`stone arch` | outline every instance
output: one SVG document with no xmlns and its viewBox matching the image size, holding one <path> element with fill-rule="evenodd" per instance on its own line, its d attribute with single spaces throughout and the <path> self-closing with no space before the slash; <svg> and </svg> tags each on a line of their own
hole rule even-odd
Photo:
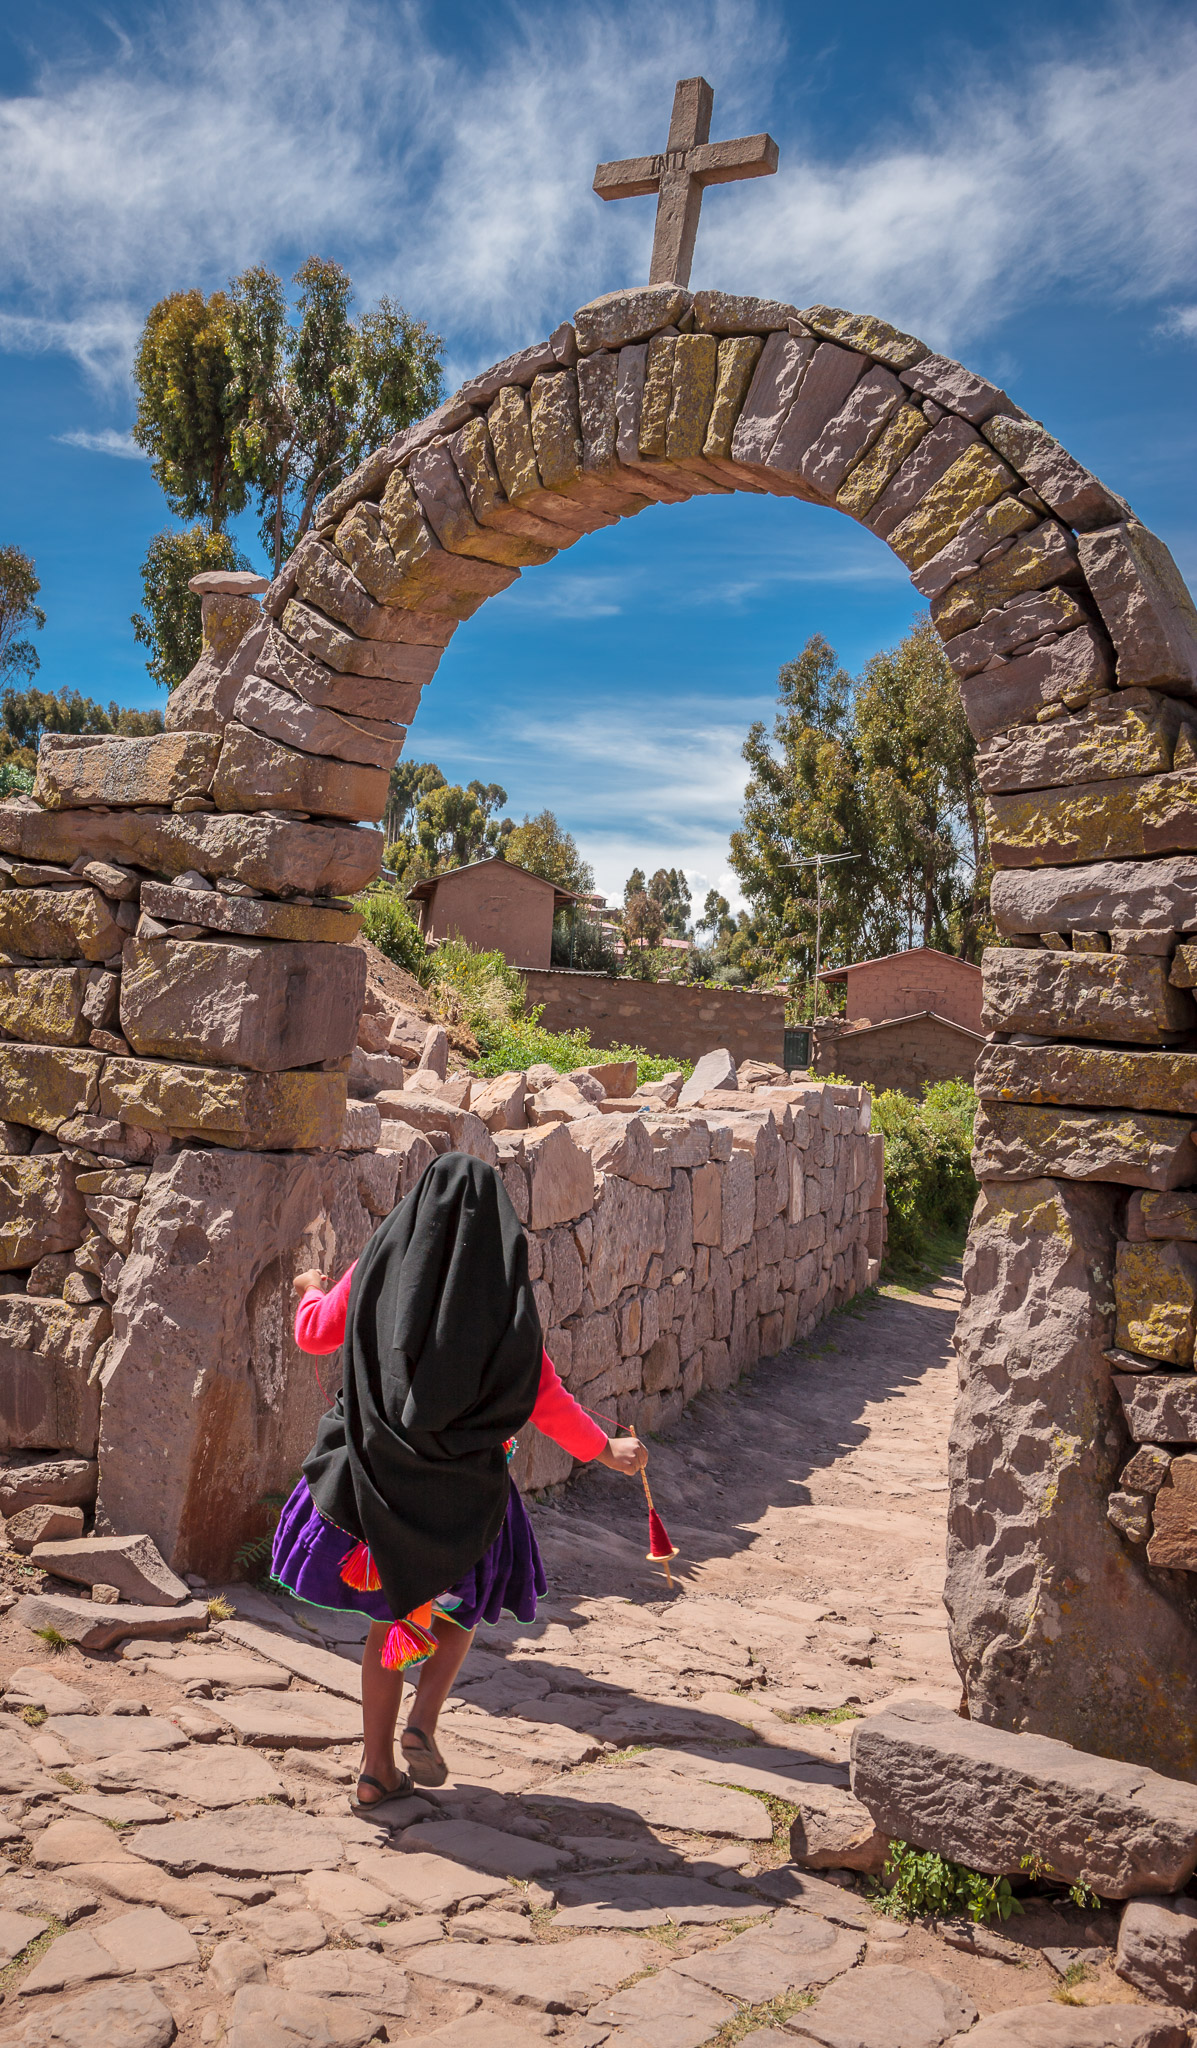
<svg viewBox="0 0 1197 2048">
<path fill-rule="evenodd" d="M 1114 495 L 994 385 L 874 317 L 663 285 L 606 294 L 533 346 L 472 379 L 434 414 L 372 455 L 318 507 L 313 527 L 270 587 L 172 697 L 167 722 L 177 747 L 153 811 L 81 812 L 79 803 L 120 805 L 93 749 L 44 749 L 36 796 L 45 809 L 0 810 L 0 846 L 27 861 L 106 851 L 169 878 L 193 868 L 287 900 L 229 915 L 232 930 L 288 937 L 295 902 L 357 888 L 376 870 L 382 839 L 354 821 L 382 816 L 388 768 L 450 636 L 489 598 L 587 533 L 658 504 L 735 490 L 799 497 L 842 510 L 888 542 L 929 604 L 979 742 L 995 864 L 994 915 L 1007 944 L 986 956 L 986 1000 L 995 1036 L 980 1059 L 977 1164 L 983 1184 L 968 1251 L 949 1520 L 949 1603 L 954 1651 L 973 1716 L 1197 1776 L 1197 1585 L 1196 1378 L 1161 1369 L 1191 1364 L 1197 1295 L 1197 1199 L 1175 1193 L 1197 1183 L 1196 947 L 1197 737 L 1185 707 L 1197 694 L 1197 613 L 1167 550 Z M 129 1078 L 116 1060 L 97 1084 L 106 1114 L 261 1150 L 328 1145 L 345 1109 L 341 1076 L 316 1072 L 306 1040 L 286 1073 Z M 180 1020 L 156 1049 L 192 1060 Z"/>
</svg>

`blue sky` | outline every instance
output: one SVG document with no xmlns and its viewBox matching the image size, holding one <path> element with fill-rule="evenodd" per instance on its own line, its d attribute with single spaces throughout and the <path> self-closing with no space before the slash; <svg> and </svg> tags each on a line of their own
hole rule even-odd
<svg viewBox="0 0 1197 2048">
<path fill-rule="evenodd" d="M 159 701 L 128 625 L 147 539 L 168 521 L 160 494 L 126 437 L 134 411 L 128 366 L 147 307 L 169 289 L 216 286 L 252 261 L 289 273 L 313 250 L 348 266 L 363 306 L 388 291 L 445 335 L 450 383 L 543 334 L 592 295 L 647 275 L 653 202 L 602 203 L 589 190 L 595 161 L 663 147 L 674 79 L 700 71 L 715 85 L 715 138 L 769 128 L 781 146 L 779 175 L 707 194 L 693 282 L 878 312 L 996 379 L 1135 506 L 1197 581 L 1197 121 L 1197 12 L 1192 5 L 1023 4 L 840 7 L 744 0 L 525 6 L 350 0 L 198 0 L 95 6 L 29 0 L 0 18 L 0 533 L 35 554 L 47 613 L 40 682 L 137 704 Z M 407 751 L 462 779 L 501 780 L 516 816 L 549 803 L 576 834 L 603 888 L 618 892 L 632 864 L 685 866 L 696 892 L 731 885 L 725 855 L 744 780 L 739 748 L 749 719 L 769 714 L 778 666 L 821 630 L 853 668 L 908 628 L 917 599 L 886 548 L 828 510 L 739 496 L 645 513 L 535 569 L 458 633 L 418 716 Z"/>
</svg>

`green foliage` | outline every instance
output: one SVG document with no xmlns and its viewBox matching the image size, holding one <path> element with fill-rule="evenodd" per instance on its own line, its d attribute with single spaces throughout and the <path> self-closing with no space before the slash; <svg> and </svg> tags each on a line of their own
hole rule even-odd
<svg viewBox="0 0 1197 2048">
<path fill-rule="evenodd" d="M 34 1634 L 42 1640 L 47 1650 L 54 1655 L 62 1654 L 70 1647 L 69 1640 L 56 1628 L 50 1623 L 32 1630 Z"/>
<path fill-rule="evenodd" d="M 513 1019 L 522 1018 L 525 994 L 524 980 L 517 969 L 509 966 L 501 952 L 477 950 L 459 938 L 442 941 L 430 955 L 430 974 L 434 1003 L 446 1022 L 463 1022 L 482 1043 L 485 1033 L 504 1029 Z"/>
<path fill-rule="evenodd" d="M 551 957 L 551 965 L 583 971 L 602 972 L 614 977 L 620 973 L 620 962 L 611 937 L 599 917 L 587 914 L 586 906 L 569 906 L 558 912 L 554 920 Z"/>
<path fill-rule="evenodd" d="M 424 985 L 430 978 L 430 957 L 424 938 L 401 895 L 389 890 L 378 889 L 355 899 L 356 907 L 363 915 L 363 934 L 384 956 L 405 969 Z"/>
<path fill-rule="evenodd" d="M 46 612 L 34 601 L 41 588 L 33 560 L 14 544 L 0 546 L 0 680 L 13 676 L 32 676 L 40 666 L 39 656 L 25 629 L 43 630 Z"/>
<path fill-rule="evenodd" d="M 583 894 L 592 890 L 594 885 L 593 869 L 581 858 L 574 836 L 562 827 L 552 810 L 546 808 L 533 818 L 526 815 L 520 825 L 513 827 L 505 837 L 502 848 L 504 858 L 568 890 Z"/>
<path fill-rule="evenodd" d="M 900 1841 L 892 1841 L 884 1873 L 893 1882 L 888 1890 L 876 1885 L 871 1900 L 875 1910 L 900 1919 L 920 1917 L 957 1917 L 965 1912 L 975 1923 L 997 1918 L 1004 1921 L 1023 1910 L 1012 1892 L 1008 1878 L 987 1877 L 931 1852 L 921 1852 Z"/>
<path fill-rule="evenodd" d="M 885 1180 L 888 1205 L 888 1261 L 898 1269 L 921 1266 L 937 1234 L 966 1224 L 978 1190 L 970 1160 L 976 1097 L 966 1082 L 947 1081 L 926 1085 L 920 1102 L 894 1089 L 879 1093 L 873 1101 L 872 1128 L 885 1137 Z"/>
<path fill-rule="evenodd" d="M 387 805 L 382 825 L 388 842 L 387 865 L 396 867 L 405 847 L 407 858 L 414 848 L 415 819 L 419 803 L 430 792 L 445 785 L 447 779 L 435 763 L 401 759 L 392 770 L 389 779 Z M 390 858 L 392 853 L 398 857 L 394 862 Z"/>
<path fill-rule="evenodd" d="M 139 396 L 133 438 L 150 456 L 153 473 L 177 518 L 201 520 L 215 533 L 248 502 L 247 481 L 235 466 L 231 444 L 235 417 L 234 368 L 230 352 L 233 303 L 228 293 L 217 291 L 207 300 L 199 290 L 175 292 L 150 308 L 133 368 Z"/>
<path fill-rule="evenodd" d="M 762 722 L 751 727 L 742 753 L 750 769 L 740 827 L 732 836 L 730 859 L 754 907 L 758 972 L 812 975 L 819 918 L 815 871 L 798 864 L 820 853 L 854 856 L 822 870 L 822 964 L 838 964 L 920 943 L 975 958 L 986 939 L 988 854 L 971 738 L 953 674 L 929 620 L 922 618 L 896 647 L 874 656 L 856 680 L 837 665 L 834 650 L 817 634 L 779 674 L 779 710 L 770 735 Z"/>
<path fill-rule="evenodd" d="M 647 1053 L 641 1048 L 620 1044 L 597 1048 L 584 1029 L 561 1033 L 551 1032 L 540 1023 L 541 1007 L 524 1016 L 514 1017 L 501 1026 L 474 1027 L 481 1054 L 471 1070 L 485 1077 L 540 1064 L 550 1065 L 562 1072 L 601 1061 L 637 1060 L 637 1084 L 679 1071 L 688 1077 L 692 1063 Z"/>
<path fill-rule="evenodd" d="M 11 758 L 0 762 L 0 798 L 17 793 L 31 793 L 35 779 L 33 771 L 16 760 Z"/>
<path fill-rule="evenodd" d="M 65 689 L 48 693 L 32 687 L 21 692 L 8 688 L 0 696 L 0 745 L 5 741 L 13 748 L 35 754 L 43 732 L 74 734 L 111 734 L 133 738 L 162 731 L 163 719 L 160 710 L 140 711 L 110 701 L 107 709 L 75 690 Z"/>
<path fill-rule="evenodd" d="M 1102 1899 L 1081 1879 L 1070 1881 L 1064 1877 L 1035 1850 L 1020 1858 L 1020 1868 L 1028 1873 L 1034 1882 L 1045 1882 L 1058 1885 L 1067 1890 L 1068 1896 L 1073 1905 L 1082 1910 L 1101 1910 Z"/>
<path fill-rule="evenodd" d="M 151 649 L 146 667 L 158 686 L 170 690 L 183 680 L 199 658 L 202 642 L 200 598 L 188 589 L 189 580 L 204 571 L 246 568 L 249 564 L 227 534 L 207 531 L 198 524 L 185 531 L 164 530 L 152 538 L 141 571 L 146 613 L 136 613 L 131 617 L 136 642 Z"/>
</svg>

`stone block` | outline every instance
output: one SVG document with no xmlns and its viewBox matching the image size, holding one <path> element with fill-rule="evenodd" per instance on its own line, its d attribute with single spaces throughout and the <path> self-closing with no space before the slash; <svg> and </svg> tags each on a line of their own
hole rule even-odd
<svg viewBox="0 0 1197 2048">
<path fill-rule="evenodd" d="M 125 932 L 116 921 L 109 902 L 93 888 L 9 888 L 0 893 L 0 951 L 36 959 L 83 959 L 98 963 L 119 953 Z"/>
<path fill-rule="evenodd" d="M 766 463 L 817 345 L 808 334 L 794 335 L 784 330 L 768 335 L 732 437 L 731 459 L 750 468 Z"/>
<path fill-rule="evenodd" d="M 353 820 L 380 818 L 385 807 L 388 778 L 386 770 L 343 761 L 333 761 L 286 747 L 234 722 L 226 730 L 212 790 L 221 811 L 240 811 L 284 807 Z"/>
<path fill-rule="evenodd" d="M 0 1272 L 31 1266 L 47 1254 L 74 1250 L 86 1235 L 87 1221 L 82 1197 L 76 1192 L 74 1176 L 61 1153 L 18 1157 L 0 1157 Z"/>
<path fill-rule="evenodd" d="M 1168 1239 L 1197 1241 L 1197 1195 L 1146 1192 L 1132 1196 L 1128 1205 L 1127 1238 L 1134 1242 Z"/>
<path fill-rule="evenodd" d="M 346 718 L 376 720 L 404 726 L 410 725 L 420 705 L 423 683 L 364 677 L 336 672 L 295 645 L 278 626 L 271 626 L 251 673 L 299 696 L 309 705 L 330 710 Z M 413 645 L 441 647 L 456 628 L 456 621 L 419 612 L 399 611 L 390 615 L 404 625 L 403 639 Z M 234 708 L 231 702 L 225 723 Z"/>
<path fill-rule="evenodd" d="M 54 813 L 0 805 L 0 851 L 27 860 L 71 863 L 82 854 L 134 864 L 169 877 L 193 869 L 212 877 L 229 877 L 271 893 L 293 890 L 304 895 L 349 895 L 365 886 L 377 873 L 383 842 L 379 831 L 288 821 L 246 813 L 181 815 L 132 811 Z M 67 957 L 106 958 L 119 949 L 123 931 L 112 923 L 104 906 L 104 931 L 96 929 L 88 945 L 71 942 Z M 5 906 L 31 891 L 0 892 L 0 949 L 29 950 L 4 937 Z"/>
<path fill-rule="evenodd" d="M 590 302 L 575 313 L 573 322 L 579 354 L 586 355 L 599 348 L 612 349 L 645 339 L 661 328 L 675 323 L 690 304 L 691 294 L 683 287 L 671 284 L 659 284 L 609 292 Z"/>
<path fill-rule="evenodd" d="M 218 734 L 181 730 L 134 738 L 111 738 L 45 733 L 40 741 L 34 800 L 49 811 L 94 806 L 170 805 L 184 796 L 209 794 L 220 745 Z"/>
<path fill-rule="evenodd" d="M 872 510 L 902 465 L 929 430 L 929 423 L 922 411 L 913 405 L 903 404 L 892 416 L 872 446 L 849 471 L 836 496 L 837 509 L 861 520 Z"/>
<path fill-rule="evenodd" d="M 190 1598 L 187 1586 L 166 1566 L 152 1540 L 143 1534 L 105 1537 L 42 1539 L 33 1550 L 33 1563 L 57 1577 L 93 1587 L 98 1583 L 114 1586 L 122 1598 L 151 1606 L 176 1607 Z"/>
<path fill-rule="evenodd" d="M 0 1046 L 0 1114 L 9 1121 L 53 1133 L 65 1122 L 96 1105 L 98 1081 L 104 1063 L 101 1053 L 77 1048 L 23 1045 Z"/>
<path fill-rule="evenodd" d="M 1002 870 L 993 877 L 991 907 L 997 928 L 1003 934 L 1070 932 L 1074 930 L 1143 930 L 1171 933 L 1184 928 L 1192 918 L 1193 891 L 1197 891 L 1197 860 L 1185 856 L 1154 861 L 1101 861 L 1073 869 L 1031 870 Z"/>
<path fill-rule="evenodd" d="M 1004 660 L 1046 635 L 1064 634 L 1095 621 L 1095 614 L 1088 599 L 1078 592 L 1056 587 L 1028 592 L 988 611 L 979 624 L 947 640 L 944 650 L 956 674 L 963 678 L 987 667 L 991 662 Z"/>
<path fill-rule="evenodd" d="M 830 2048 L 939 2048 L 945 2041 L 961 2042 L 977 2016 L 977 2006 L 957 1985 L 925 1969 L 881 1962 L 863 1971 L 852 1971 L 820 1993 L 812 2006 L 795 2014 L 787 2024 L 787 2034 L 777 2036 L 780 2042 L 789 2035 Z M 769 2048 L 768 2035 L 760 2036 L 760 2048 Z"/>
<path fill-rule="evenodd" d="M 1083 531 L 1118 521 L 1125 514 L 1126 507 L 1034 420 L 998 415 L 986 422 L 983 429 L 986 438 L 1062 520 Z"/>
<path fill-rule="evenodd" d="M 474 516 L 452 454 L 443 443 L 420 450 L 408 466 L 407 476 L 424 513 L 442 547 L 457 554 L 514 568 L 543 564 L 552 558 L 556 547 L 532 540 L 509 529 L 494 529 L 481 525 Z"/>
<path fill-rule="evenodd" d="M 64 1537 L 79 1537 L 83 1534 L 84 1516 L 82 1508 L 77 1506 L 56 1506 L 46 1502 L 22 1509 L 8 1518 L 4 1526 L 4 1534 L 10 1547 L 23 1555 L 28 1555 L 37 1543 Z"/>
<path fill-rule="evenodd" d="M 1190 1373 L 1114 1374 L 1114 1384 L 1122 1404 L 1128 1430 L 1134 1442 L 1164 1444 L 1197 1443 L 1197 1374 Z"/>
<path fill-rule="evenodd" d="M 500 1142 L 500 1159 L 505 1165 L 509 1158 L 522 1165 L 529 1184 L 529 1224 L 535 1230 L 547 1229 L 587 1214 L 595 1204 L 594 1171 L 588 1155 L 577 1148 L 566 1125 L 556 1124 L 535 1132 L 505 1134 L 506 1146 Z"/>
<path fill-rule="evenodd" d="M 0 1513 L 7 1517 L 17 1517 L 26 1509 L 39 1503 L 90 1508 L 95 1497 L 98 1469 L 94 1459 L 50 1457 L 0 1466 Z"/>
<path fill-rule="evenodd" d="M 897 371 L 907 370 L 930 354 L 925 344 L 873 315 L 862 315 L 817 304 L 804 310 L 797 316 L 803 325 L 822 339 L 835 341 Z M 697 307 L 701 293 L 694 300 Z"/>
<path fill-rule="evenodd" d="M 1175 1365 L 1192 1364 L 1197 1323 L 1197 1250 L 1173 1241 L 1142 1244 L 1123 1241 L 1118 1245 L 1115 1290 L 1117 1309 L 1115 1345 Z"/>
<path fill-rule="evenodd" d="M 753 1158 L 748 1151 L 737 1150 L 723 1168 L 721 1195 L 722 1226 L 720 1245 L 725 1257 L 748 1243 L 753 1234 L 756 1210 L 756 1176 Z"/>
<path fill-rule="evenodd" d="M 1197 1865 L 1197 1787 L 1107 1756 L 1083 1753 L 1040 1734 L 1018 1734 L 960 1718 L 941 1707 L 913 1701 L 906 1707 L 891 1707 L 857 1725 L 852 1737 L 852 1789 L 883 1832 L 987 1873 L 1018 1873 L 1026 1856 L 1038 1856 L 1057 1878 L 1089 1885 L 1107 1900 L 1177 1891 Z"/>
<path fill-rule="evenodd" d="M 125 1638 L 153 1640 L 182 1635 L 208 1627 L 209 1615 L 205 1601 L 192 1599 L 180 1606 L 169 1608 L 121 1602 L 115 1605 L 95 1604 L 90 1600 L 59 1593 L 24 1594 L 14 1611 L 14 1617 L 32 1632 L 49 1625 L 82 1650 L 102 1651 Z"/>
<path fill-rule="evenodd" d="M 159 921 L 201 925 L 207 929 L 246 937 L 296 942 L 302 944 L 329 943 L 350 944 L 362 928 L 362 916 L 347 903 L 303 904 L 227 896 L 216 890 L 146 881 L 141 888 L 141 909 Z"/>
<path fill-rule="evenodd" d="M 1058 703 L 1075 704 L 1106 690 L 1113 678 L 1113 659 L 1104 634 L 1085 624 L 1057 639 L 1015 654 L 1001 664 L 978 671 L 960 681 L 961 696 L 972 732 L 980 739 L 1002 732 L 1035 715 L 1041 708 Z M 1035 759 L 1033 743 L 1041 728 L 1017 736 L 1015 741 Z M 1065 774 L 1056 779 L 1069 782 L 1097 780 L 1093 774 Z M 1063 753 L 1069 735 L 1055 741 L 1053 728 L 1047 728 L 1058 754 Z M 1120 763 L 1108 771 L 1117 776 L 1131 771 Z"/>
<path fill-rule="evenodd" d="M 593 1209 L 593 1230 L 587 1278 L 595 1305 L 603 1309 L 613 1304 L 625 1288 L 643 1286 L 653 1254 L 663 1251 L 665 1239 L 665 1208 L 662 1194 L 616 1176 L 605 1180 Z"/>
<path fill-rule="evenodd" d="M 735 338 L 763 336 L 780 329 L 786 329 L 789 321 L 801 318 L 805 324 L 806 316 L 800 316 L 797 308 L 785 303 L 743 294 L 733 294 L 705 288 L 695 293 L 692 301 L 695 323 L 699 330 Z"/>
<path fill-rule="evenodd" d="M 16 1293 L 0 1295 L 0 1344 L 25 1352 L 51 1352 L 66 1368 L 87 1372 L 103 1339 L 110 1333 L 111 1321 L 107 1307 L 95 1304 L 78 1308 L 57 1297 Z"/>
<path fill-rule="evenodd" d="M 1197 849 L 1197 770 L 1185 769 L 1164 774 L 1085 784 L 1061 792 L 1047 791 L 991 796 L 984 801 L 995 865 L 1005 868 L 1137 859 Z"/>
<path fill-rule="evenodd" d="M 719 343 L 714 394 L 702 450 L 705 458 L 726 460 L 730 457 L 733 436 L 764 344 L 759 336 L 748 334 L 729 334 Z"/>
<path fill-rule="evenodd" d="M 1151 1566 L 1197 1572 L 1197 1455 L 1186 1453 L 1172 1458 L 1163 1482 L 1155 1491 L 1152 1514 L 1152 1526 L 1147 1548 L 1148 1560 Z"/>
<path fill-rule="evenodd" d="M 973 1083 L 982 1102 L 1047 1103 L 1197 1114 L 1197 1065 L 1189 1053 L 1141 1052 L 1063 1044 L 1039 1045 L 987 1044 L 981 1049 Z"/>
<path fill-rule="evenodd" d="M 281 630 L 299 649 L 339 673 L 393 683 L 427 685 L 439 664 L 440 648 L 426 643 L 361 637 L 334 623 L 313 605 L 293 598 L 286 606 L 280 621 Z M 458 565 L 454 577 L 466 568 L 475 576 L 483 571 L 483 582 L 491 586 L 480 593 L 480 598 L 506 586 L 518 572 L 501 570 L 484 564 L 466 562 L 437 550 L 444 560 Z M 402 489 L 411 489 L 398 471 Z M 365 510 L 359 506 L 352 517 L 356 518 Z"/>
<path fill-rule="evenodd" d="M 0 968 L 0 1029 L 15 1040 L 50 1045 L 86 1045 L 92 1028 L 92 1016 L 85 1014 L 84 1005 L 90 987 L 100 977 L 100 970 L 73 966 L 44 968 Z"/>
<path fill-rule="evenodd" d="M 704 1095 L 713 1091 L 735 1090 L 737 1085 L 736 1064 L 730 1052 L 721 1048 L 705 1054 L 696 1062 L 691 1076 L 683 1085 L 678 1098 L 678 1109 L 685 1109 L 699 1102 Z"/>
<path fill-rule="evenodd" d="M 982 565 L 931 601 L 932 620 L 945 642 L 979 624 L 986 613 L 1027 592 L 1044 590 L 1054 584 L 1080 581 L 1076 538 L 1057 520 L 1046 519 L 1020 537 L 996 559 Z"/>
<path fill-rule="evenodd" d="M 1060 718 L 1044 725 L 1019 726 L 978 751 L 978 777 L 986 794 L 1100 781 L 1167 772 L 1173 766 L 1173 749 L 1181 722 L 1177 701 L 1154 692 L 1131 690 L 1101 696 L 1081 716 Z M 1000 670 L 985 672 L 999 678 Z"/>
<path fill-rule="evenodd" d="M 990 447 L 975 442 L 962 451 L 913 508 L 886 536 L 891 547 L 912 571 L 919 568 L 940 552 L 972 515 L 1001 496 L 1014 484 L 1015 478 Z"/>
<path fill-rule="evenodd" d="M 664 452 L 669 460 L 693 460 L 702 456 L 716 390 L 719 354 L 719 343 L 713 335 L 701 332 L 679 336 L 674 350 L 672 391 L 666 430 Z"/>
<path fill-rule="evenodd" d="M 121 1028 L 135 1054 L 274 1072 L 347 1057 L 353 1049 L 366 981 L 366 956 L 358 947 L 273 941 L 261 944 L 174 940 L 169 938 L 128 941 L 121 980 Z"/>
<path fill-rule="evenodd" d="M 430 639 L 437 620 L 443 620 L 446 635 L 458 620 L 470 617 L 487 599 L 513 581 L 517 572 L 450 553 L 441 548 L 425 519 L 408 481 L 398 469 L 392 473 L 380 506 L 358 503 L 341 522 L 336 531 L 336 546 L 369 592 L 389 606 L 403 608 L 419 625 L 420 643 L 437 644 Z M 304 607 L 287 607 L 282 622 L 296 645 L 341 672 L 352 668 L 352 647 L 340 649 L 316 613 L 303 617 Z M 407 662 L 408 675 L 395 679 L 423 683 L 429 681 L 435 662 Z"/>
<path fill-rule="evenodd" d="M 1183 991 L 1169 985 L 1166 959 L 1138 955 L 990 946 L 983 955 L 983 1019 L 987 1029 L 1050 1036 L 1055 1034 L 1149 1044 L 1197 1030 L 1197 1009 Z"/>
<path fill-rule="evenodd" d="M 1150 1998 L 1167 2000 L 1187 2009 L 1197 2008 L 1197 1900 L 1183 1896 L 1152 1898 L 1131 1898 L 1121 1916 L 1114 1967 L 1119 1975 Z"/>
<path fill-rule="evenodd" d="M 801 473 L 805 482 L 826 498 L 835 498 L 847 474 L 855 467 L 880 436 L 890 418 L 900 407 L 906 394 L 894 375 L 885 368 L 875 367 L 862 375 L 840 408 L 817 435 L 801 460 Z"/>
<path fill-rule="evenodd" d="M 975 1129 L 974 1169 L 979 1178 L 1024 1179 L 1058 1176 L 1073 1180 L 1111 1181 L 1126 1186 L 1165 1189 L 1191 1185 L 1197 1178 L 1197 1156 L 1192 1143 L 1193 1124 L 1186 1119 L 1129 1112 L 1082 1110 L 987 1101 L 978 1110 Z"/>
<path fill-rule="evenodd" d="M 571 1126 L 571 1136 L 578 1149 L 588 1155 L 597 1174 L 618 1176 L 650 1187 L 659 1183 L 654 1160 L 654 1148 L 644 1121 L 638 1116 L 612 1113 L 580 1119 Z"/>
<path fill-rule="evenodd" d="M 942 419 L 913 441 L 910 451 L 890 479 L 864 517 L 867 525 L 882 538 L 886 538 L 911 514 L 926 495 L 963 455 L 981 444 L 979 436 L 963 421 L 951 417 Z"/>
<path fill-rule="evenodd" d="M 0 1447 L 6 1450 L 56 1450 L 88 1460 L 95 1456 L 99 1422 L 99 1387 L 90 1384 L 87 1369 L 62 1357 L 0 1341 Z"/>
<path fill-rule="evenodd" d="M 1118 654 L 1118 681 L 1125 685 L 1156 686 L 1190 696 L 1197 694 L 1197 608 L 1169 551 L 1157 537 L 1133 518 L 1081 535 L 1078 545 L 1081 566 Z"/>
<path fill-rule="evenodd" d="M 90 1982 L 83 1996 L 54 2004 L 52 2011 L 39 2006 L 21 2015 L 10 2038 L 14 2048 L 167 2048 L 177 2033 L 171 2012 L 148 1983 L 136 1981 L 111 1984 Z M 231 2043 L 231 2048 L 242 2048 L 242 2044 Z"/>
<path fill-rule="evenodd" d="M 796 473 L 806 481 L 802 460 L 843 405 L 866 367 L 865 357 L 836 343 L 822 342 L 817 345 L 766 459 L 770 469 Z"/>
<path fill-rule="evenodd" d="M 404 726 L 379 720 L 354 722 L 331 710 L 310 705 L 303 698 L 255 675 L 240 690 L 233 710 L 237 722 L 270 739 L 311 754 L 390 771 L 401 753 L 406 735 Z"/>
<path fill-rule="evenodd" d="M 344 1074 L 306 1071 L 265 1074 L 126 1059 L 108 1059 L 101 1078 L 100 1101 L 104 1114 L 139 1128 L 207 1138 L 216 1145 L 262 1151 L 326 1149 L 337 1145 L 344 1118 L 346 1094 Z"/>
</svg>

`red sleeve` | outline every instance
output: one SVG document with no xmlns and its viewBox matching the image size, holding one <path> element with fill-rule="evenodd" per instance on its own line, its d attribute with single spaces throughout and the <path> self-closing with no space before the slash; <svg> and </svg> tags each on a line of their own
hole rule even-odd
<svg viewBox="0 0 1197 2048">
<path fill-rule="evenodd" d="M 317 1289 L 309 1289 L 301 1299 L 295 1319 L 295 1342 L 299 1348 L 309 1353 L 326 1354 L 337 1349 L 344 1339 L 347 1305 L 355 1261 L 326 1294 Z"/>
<path fill-rule="evenodd" d="M 608 1441 L 606 1433 L 588 1415 L 562 1384 L 546 1351 L 543 1355 L 539 1389 L 531 1420 L 537 1428 L 577 1458 L 591 1461 L 605 1449 Z"/>
</svg>

